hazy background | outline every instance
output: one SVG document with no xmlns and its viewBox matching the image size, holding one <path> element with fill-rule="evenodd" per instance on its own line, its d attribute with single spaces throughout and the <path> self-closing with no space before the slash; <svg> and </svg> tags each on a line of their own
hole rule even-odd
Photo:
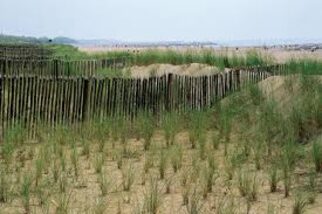
<svg viewBox="0 0 322 214">
<path fill-rule="evenodd" d="M 322 0 L 316 0 L 85 0 L 0 0 L 0 33 L 17 35 L 40 36 L 47 36 L 51 37 L 60 36 L 66 36 L 78 39 L 114 39 L 126 41 L 151 41 L 182 40 L 187 41 L 196 40 L 200 41 L 209 40 L 259 40 L 292 39 L 314 40 L 322 38 L 322 30 L 321 26 L 322 16 Z"/>
</svg>

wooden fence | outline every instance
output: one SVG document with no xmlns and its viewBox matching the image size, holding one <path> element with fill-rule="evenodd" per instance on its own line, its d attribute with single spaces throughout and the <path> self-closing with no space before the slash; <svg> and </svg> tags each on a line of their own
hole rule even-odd
<svg viewBox="0 0 322 214">
<path fill-rule="evenodd" d="M 153 114 L 159 114 L 166 111 L 184 112 L 193 109 L 201 109 L 207 107 L 211 107 L 217 100 L 238 89 L 245 84 L 259 81 L 266 78 L 272 74 L 268 71 L 256 68 L 247 70 L 234 69 L 228 72 L 199 77 L 183 76 L 170 74 L 159 77 L 152 77 L 143 79 L 76 77 L 59 77 L 26 75 L 22 76 L 3 75 L 0 79 L 0 118 L 2 132 L 18 124 L 23 124 L 26 128 L 32 132 L 36 129 L 36 124 L 39 123 L 45 124 L 53 127 L 60 124 L 64 124 L 68 125 L 96 118 L 102 119 L 107 117 L 116 116 L 133 118 L 140 112 L 149 112 Z"/>
<path fill-rule="evenodd" d="M 30 45 L 26 44 L 16 45 L 4 44 L 0 44 L 0 59 L 26 59 L 24 60 L 30 59 L 28 60 L 35 59 L 46 59 L 50 58 L 53 53 L 51 50 L 40 45 Z"/>
<path fill-rule="evenodd" d="M 117 69 L 122 68 L 128 65 L 130 59 L 122 57 L 123 58 L 96 59 L 98 60 L 72 60 L 50 59 L 0 59 L 0 73 L 4 75 L 27 75 L 50 76 L 54 77 L 67 76 L 100 76 L 99 71 L 106 68 L 113 69 Z"/>
</svg>

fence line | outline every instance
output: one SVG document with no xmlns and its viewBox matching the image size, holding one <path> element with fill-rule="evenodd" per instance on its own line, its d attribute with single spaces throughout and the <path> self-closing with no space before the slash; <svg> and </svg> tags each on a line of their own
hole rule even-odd
<svg viewBox="0 0 322 214">
<path fill-rule="evenodd" d="M 63 124 L 69 125 L 89 120 L 94 118 L 102 119 L 114 116 L 133 118 L 140 112 L 148 112 L 155 115 L 158 115 L 165 111 L 184 112 L 191 110 L 199 110 L 204 108 L 213 106 L 216 101 L 224 97 L 235 90 L 239 90 L 243 85 L 256 82 L 264 79 L 272 74 L 266 70 L 256 69 L 248 70 L 234 69 L 226 72 L 205 76 L 195 77 L 170 74 L 159 77 L 152 77 L 143 79 L 125 78 L 110 78 L 76 77 L 68 76 L 64 77 L 38 76 L 32 75 L 26 76 L 4 75 L 0 77 L 0 116 L 2 133 L 12 127 L 18 124 L 22 124 L 33 135 L 36 129 L 37 123 L 45 124 L 52 127 Z"/>
<path fill-rule="evenodd" d="M 46 47 L 41 45 L 33 45 L 23 44 L 19 45 L 15 44 L 0 44 L 0 59 L 47 59 L 51 57 L 53 53 L 53 51 Z"/>
<path fill-rule="evenodd" d="M 55 59 L 0 59 L 0 73 L 4 75 L 27 75 L 50 76 L 54 77 L 67 76 L 92 76 L 90 77 L 104 76 L 104 74 L 100 74 L 100 71 L 107 68 L 112 69 L 120 69 L 126 67 L 132 63 L 132 59 L 129 57 L 120 57 L 116 58 L 99 59 L 85 60 L 77 60 Z M 276 65 L 256 66 L 235 68 L 235 69 L 248 70 L 256 70 L 261 69 L 272 73 L 284 71 L 287 65 L 281 64 Z"/>
<path fill-rule="evenodd" d="M 4 75 L 31 75 L 52 76 L 56 77 L 63 76 L 97 76 L 99 71 L 106 68 L 115 69 L 122 68 L 129 64 L 129 58 L 121 57 L 123 58 L 96 59 L 98 60 L 73 60 L 51 59 L 34 60 L 26 59 L 0 59 L 0 72 Z"/>
</svg>

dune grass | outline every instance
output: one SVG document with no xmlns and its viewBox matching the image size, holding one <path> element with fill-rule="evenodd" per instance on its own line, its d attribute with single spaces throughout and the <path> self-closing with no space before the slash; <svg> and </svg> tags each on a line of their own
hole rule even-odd
<svg viewBox="0 0 322 214">
<path fill-rule="evenodd" d="M 76 47 L 65 45 L 53 45 L 48 47 L 53 51 L 53 58 L 56 58 L 68 60 L 93 59 L 99 59 L 122 58 L 128 60 L 133 65 L 148 65 L 158 63 L 177 65 L 196 63 L 208 64 L 222 69 L 226 67 L 234 67 L 251 66 L 271 64 L 273 61 L 271 57 L 263 54 L 255 50 L 250 50 L 244 55 L 230 54 L 223 52 L 217 53 L 211 49 L 193 50 L 178 51 L 171 49 L 162 50 L 160 49 L 148 49 L 135 53 L 128 51 L 109 51 L 97 53 L 88 53 L 80 51 Z"/>
<path fill-rule="evenodd" d="M 304 71 L 291 82 L 293 90 L 284 89 L 290 99 L 282 103 L 278 103 L 273 96 L 267 96 L 258 85 L 249 86 L 227 97 L 211 109 L 178 114 L 168 113 L 164 118 L 142 113 L 136 118 L 129 120 L 122 117 L 88 121 L 80 124 L 76 127 L 58 126 L 53 130 L 42 127 L 37 136 L 37 143 L 28 144 L 23 125 L 9 130 L 5 133 L 4 143 L 0 145 L 1 150 L 0 173 L 0 199 L 2 208 L 16 213 L 38 211 L 47 207 L 52 212 L 85 212 L 89 210 L 103 210 L 109 213 L 116 213 L 120 209 L 124 214 L 135 210 L 139 213 L 157 213 L 161 211 L 183 210 L 183 213 L 221 213 L 225 211 L 238 210 L 242 213 L 253 212 L 279 200 L 281 204 L 280 212 L 293 210 L 293 213 L 301 213 L 305 210 L 321 208 L 312 206 L 316 198 L 321 197 L 319 192 L 321 175 L 321 148 L 320 141 L 322 124 L 321 115 L 322 102 L 321 83 Z M 304 190 L 308 195 L 297 196 L 298 190 Z M 105 206 L 101 206 L 103 200 Z"/>
</svg>

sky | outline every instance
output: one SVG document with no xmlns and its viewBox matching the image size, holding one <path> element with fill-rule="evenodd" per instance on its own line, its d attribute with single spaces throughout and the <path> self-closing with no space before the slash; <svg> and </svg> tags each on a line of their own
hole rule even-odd
<svg viewBox="0 0 322 214">
<path fill-rule="evenodd" d="M 0 33 L 6 34 L 34 36 L 39 37 L 46 36 L 50 37 L 65 36 L 77 39 L 113 39 L 125 41 L 180 41 L 253 40 L 294 39 L 322 39 L 322 0 L 316 0 L 0 0 Z"/>
</svg>

